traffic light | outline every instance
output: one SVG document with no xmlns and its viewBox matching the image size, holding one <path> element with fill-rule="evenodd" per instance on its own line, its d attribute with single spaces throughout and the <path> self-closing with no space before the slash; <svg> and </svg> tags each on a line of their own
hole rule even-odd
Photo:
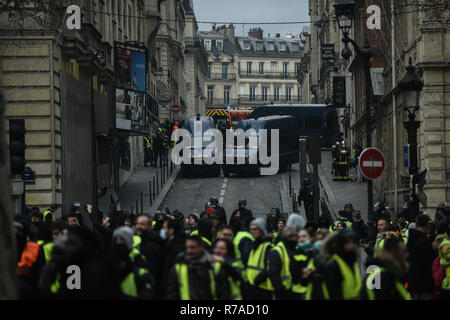
<svg viewBox="0 0 450 320">
<path fill-rule="evenodd" d="M 9 122 L 9 145 L 10 161 L 10 165 L 11 175 L 21 175 L 23 174 L 26 162 L 25 157 L 25 151 L 26 147 L 25 142 L 25 123 L 24 119 L 10 119 Z"/>
</svg>

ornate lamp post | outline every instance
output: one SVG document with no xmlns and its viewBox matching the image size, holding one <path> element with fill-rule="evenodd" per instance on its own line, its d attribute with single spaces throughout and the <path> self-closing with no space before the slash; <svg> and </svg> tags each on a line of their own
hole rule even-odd
<svg viewBox="0 0 450 320">
<path fill-rule="evenodd" d="M 407 114 L 408 120 L 403 122 L 404 127 L 407 131 L 408 137 L 408 142 L 410 147 L 409 164 L 409 172 L 411 180 L 411 193 L 413 208 L 412 208 L 414 215 L 418 215 L 419 209 L 418 202 L 415 190 L 415 185 L 418 183 L 417 178 L 418 174 L 417 143 L 417 131 L 420 126 L 420 121 L 415 121 L 416 113 L 420 108 L 419 104 L 420 94 L 423 87 L 423 81 L 418 76 L 415 71 L 415 68 L 412 64 L 412 58 L 409 59 L 409 64 L 406 68 L 407 72 L 403 79 L 398 84 L 398 88 L 402 98 L 403 108 Z"/>
<path fill-rule="evenodd" d="M 365 77 L 366 99 L 366 107 L 365 111 L 366 121 L 366 147 L 371 147 L 371 129 L 370 106 L 372 93 L 372 89 L 370 73 L 370 60 L 372 56 L 372 50 L 370 47 L 367 38 L 363 48 L 360 48 L 356 42 L 349 37 L 349 33 L 352 27 L 352 22 L 355 14 L 356 4 L 354 0 L 336 0 L 334 6 L 339 28 L 342 31 L 343 35 L 342 41 L 345 46 L 341 52 L 341 57 L 348 61 L 352 55 L 352 52 L 348 46 L 349 43 L 351 43 L 357 55 L 361 56 L 365 65 Z M 367 188 L 369 223 L 375 221 L 370 221 L 371 213 L 373 206 L 373 187 L 372 180 L 367 180 Z"/>
</svg>

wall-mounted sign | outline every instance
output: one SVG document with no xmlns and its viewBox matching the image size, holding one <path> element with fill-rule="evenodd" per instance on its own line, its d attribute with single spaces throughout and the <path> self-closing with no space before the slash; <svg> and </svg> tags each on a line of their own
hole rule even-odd
<svg viewBox="0 0 450 320">
<path fill-rule="evenodd" d="M 345 108 L 346 106 L 346 81 L 345 77 L 333 77 L 333 103 L 336 108 Z"/>
<path fill-rule="evenodd" d="M 335 53 L 334 44 L 322 44 L 321 47 L 321 54 L 322 60 L 335 60 Z"/>
</svg>

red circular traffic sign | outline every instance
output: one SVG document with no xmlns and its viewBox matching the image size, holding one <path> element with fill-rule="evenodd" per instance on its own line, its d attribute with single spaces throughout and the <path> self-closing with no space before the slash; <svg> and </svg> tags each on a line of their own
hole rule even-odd
<svg viewBox="0 0 450 320">
<path fill-rule="evenodd" d="M 171 107 L 171 111 L 174 113 L 176 113 L 180 112 L 180 106 L 176 105 L 174 105 Z"/>
<path fill-rule="evenodd" d="M 381 151 L 376 148 L 366 148 L 361 154 L 359 158 L 359 167 L 363 176 L 368 179 L 374 180 L 380 177 L 384 171 L 385 167 L 385 160 L 384 156 Z"/>
</svg>

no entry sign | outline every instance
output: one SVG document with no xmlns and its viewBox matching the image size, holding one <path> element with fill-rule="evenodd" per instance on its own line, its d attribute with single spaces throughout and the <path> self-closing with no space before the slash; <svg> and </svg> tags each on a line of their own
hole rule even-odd
<svg viewBox="0 0 450 320">
<path fill-rule="evenodd" d="M 176 105 L 174 105 L 171 107 L 171 111 L 174 113 L 176 113 L 180 112 L 180 106 Z"/>
<path fill-rule="evenodd" d="M 374 180 L 380 177 L 384 171 L 385 167 L 385 161 L 384 156 L 381 151 L 376 148 L 366 148 L 361 154 L 359 160 L 359 167 L 363 176 L 368 179 Z"/>
</svg>

